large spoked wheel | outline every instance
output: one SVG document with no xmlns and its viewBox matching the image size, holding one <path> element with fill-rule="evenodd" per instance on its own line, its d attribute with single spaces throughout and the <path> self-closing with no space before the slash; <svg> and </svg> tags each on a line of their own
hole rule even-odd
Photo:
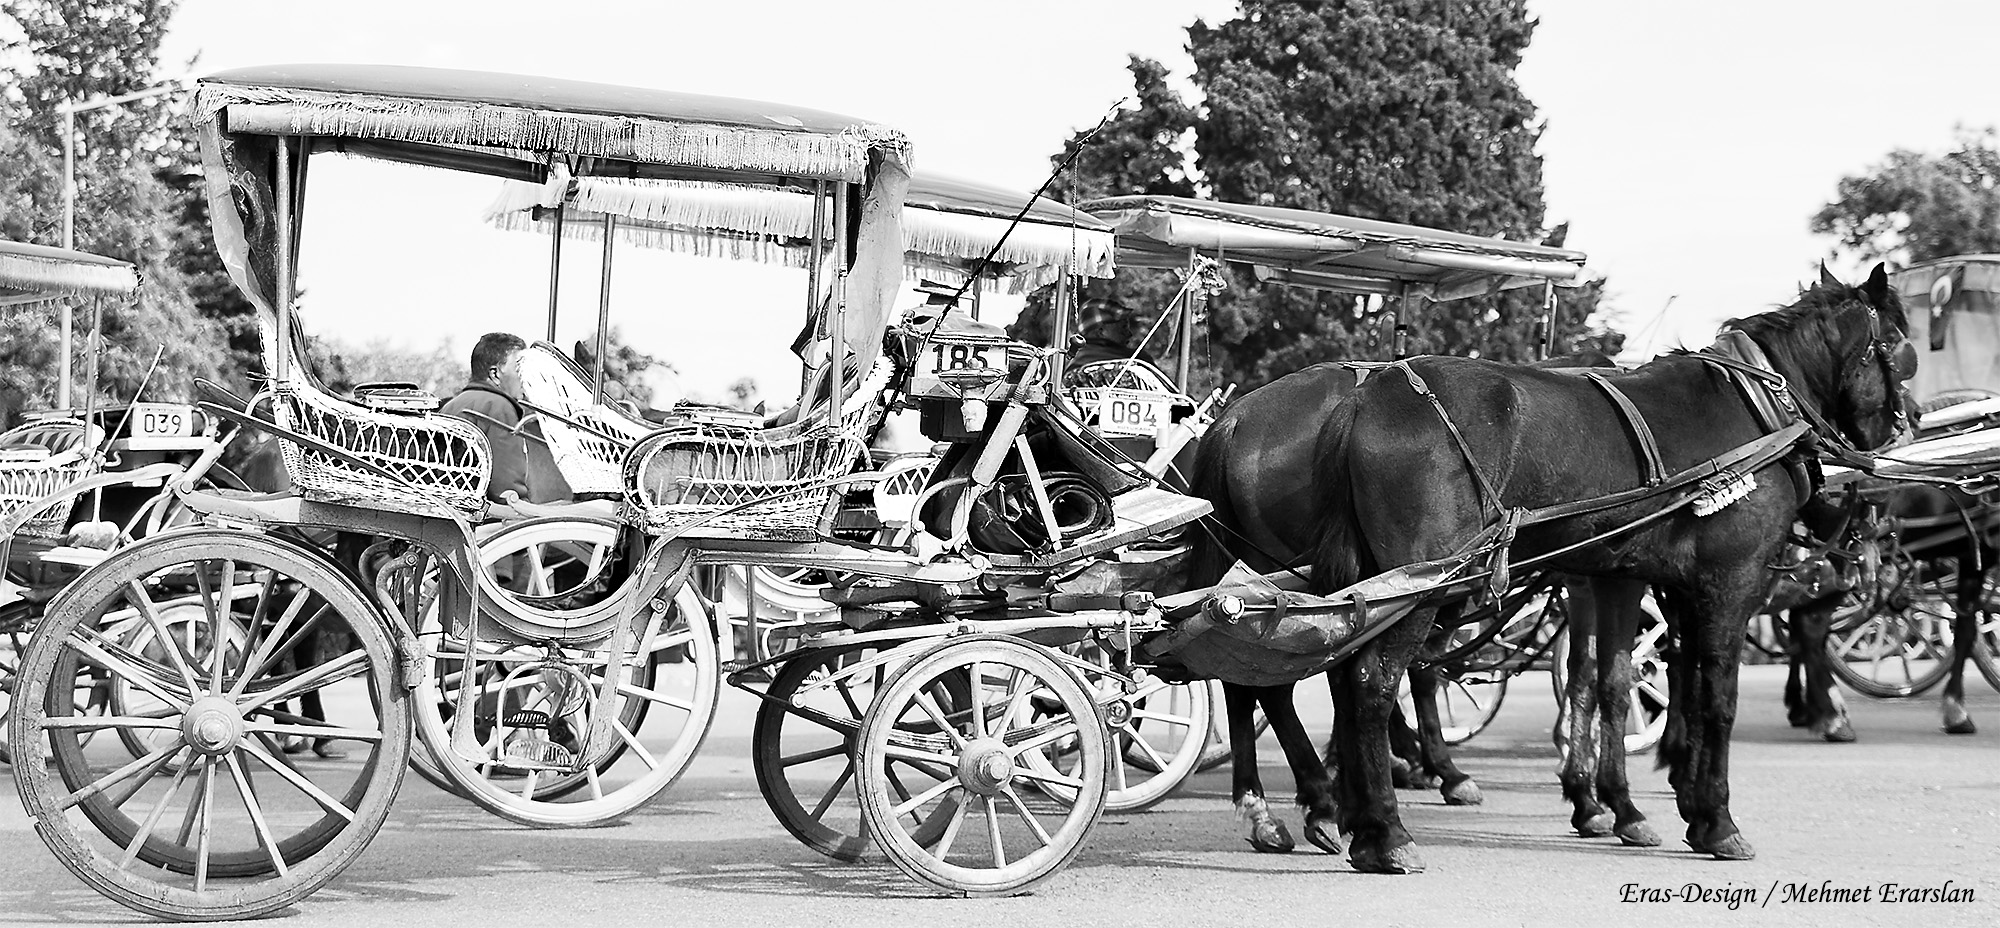
<svg viewBox="0 0 2000 928">
<path fill-rule="evenodd" d="M 1944 558 L 1920 562 L 1899 558 L 1882 566 L 1878 589 L 1847 598 L 1835 612 L 1825 645 L 1834 676 L 1858 692 L 1880 699 L 1919 695 L 1940 683 L 1950 672 L 1955 622 L 1956 558 Z"/>
<path fill-rule="evenodd" d="M 779 822 L 802 843 L 838 861 L 880 859 L 875 840 L 863 818 L 853 750 L 866 711 L 898 662 L 873 648 L 825 648 L 802 651 L 782 664 L 759 707 L 752 736 L 754 767 L 760 791 Z M 914 761 L 892 761 L 896 766 L 885 773 L 901 802 L 951 776 L 950 769 Z M 927 819 L 912 814 L 909 823 L 913 839 L 929 847 L 941 836 L 957 805 L 949 803 L 943 811 L 933 810 Z M 954 712 L 966 694 L 964 685 L 955 685 L 937 694 L 941 711 Z M 934 724 L 922 731 L 938 734 Z"/>
<path fill-rule="evenodd" d="M 1127 693 L 1124 679 L 1104 667 L 1108 654 L 1101 648 L 1085 644 L 1082 656 L 1098 669 L 1090 672 L 1071 664 L 1091 688 L 1112 740 L 1104 811 L 1118 813 L 1142 811 L 1162 801 L 1194 773 L 1203 756 L 1214 715 L 1214 701 L 1207 682 L 1175 685 L 1143 671 L 1135 673 L 1136 688 Z M 1030 781 L 1043 793 L 1063 803 L 1073 802 L 1077 791 L 1055 780 L 1076 777 L 1079 758 L 1072 743 L 1059 742 L 1043 750 L 1027 752 L 1021 760 L 1044 779 Z M 1028 705 L 1039 721 L 1044 710 L 1056 711 L 1051 693 L 1030 695 Z"/>
<path fill-rule="evenodd" d="M 1654 593 L 1649 589 L 1639 601 L 1642 615 L 1631 653 L 1632 683 L 1625 728 L 1624 749 L 1628 755 L 1643 754 L 1657 745 L 1664 733 L 1667 722 L 1669 702 L 1665 651 L 1668 627 Z M 1568 732 L 1563 715 L 1567 710 L 1566 691 L 1571 631 L 1566 626 L 1559 634 L 1551 649 L 1551 680 L 1558 708 L 1557 732 L 1559 739 Z M 1567 743 L 1558 741 L 1560 750 L 1567 753 Z"/>
<path fill-rule="evenodd" d="M 214 656 L 210 653 L 216 638 L 209 621 L 209 612 L 197 596 L 156 606 L 157 615 L 181 653 L 190 657 L 197 666 L 206 665 Z M 118 676 L 107 681 L 109 713 L 116 716 L 164 718 L 174 713 L 170 705 L 158 697 Z M 170 663 L 165 644 L 151 623 L 137 614 L 138 610 L 128 610 L 131 614 L 117 622 L 123 628 L 111 634 L 124 648 L 162 667 Z M 179 736 L 176 731 L 156 729 L 119 728 L 116 735 L 133 757 L 144 757 Z M 222 656 L 226 666 L 240 663 L 247 635 L 244 627 L 223 610 L 217 610 L 222 624 L 221 639 L 230 652 Z M 256 588 L 240 584 L 235 595 L 256 595 Z M 178 766 L 171 763 L 162 769 L 168 773 L 178 772 Z"/>
<path fill-rule="evenodd" d="M 1089 689 L 1058 659 L 1040 647 L 1000 636 L 975 636 L 940 645 L 896 671 L 864 718 L 855 754 L 864 820 L 893 864 L 914 879 L 946 891 L 973 897 L 1024 893 L 1056 873 L 1076 855 L 1103 808 L 1107 782 L 1109 735 Z M 1075 755 L 1071 775 L 1039 773 L 1025 759 L 1027 753 L 1054 749 L 1067 742 Z M 902 764 L 934 771 L 938 781 L 907 796 L 899 779 L 888 774 Z M 1078 796 L 1069 806 L 1030 799 L 1023 781 L 1068 787 Z M 949 810 L 944 832 L 932 847 L 919 834 L 935 813 Z M 955 689 L 963 690 L 963 710 L 943 703 Z M 1039 698 L 1051 702 L 1038 710 L 1029 703 Z"/>
<path fill-rule="evenodd" d="M 380 828 L 402 778 L 411 741 L 407 696 L 396 680 L 397 651 L 381 618 L 354 585 L 317 554 L 268 536 L 223 530 L 195 530 L 128 547 L 83 577 L 55 602 L 23 657 L 12 733 L 23 762 L 16 767 L 16 785 L 38 832 L 64 865 L 109 898 L 136 910 L 167 918 L 207 920 L 255 917 L 288 906 L 325 884 L 352 862 Z M 162 618 L 162 611 L 193 596 L 213 628 L 235 622 L 248 631 L 244 646 L 190 654 Z M 79 714 L 72 698 L 80 678 L 93 672 L 148 693 L 162 709 L 134 716 Z M 86 730 L 165 732 L 143 758 L 92 765 L 79 736 Z M 364 748 L 339 761 L 287 758 L 280 742 L 290 736 L 335 740 Z M 162 660 L 151 659 L 106 634 L 128 609 L 152 628 Z"/>
<path fill-rule="evenodd" d="M 420 774 L 509 821 L 540 827 L 587 827 L 621 819 L 668 790 L 691 763 L 713 720 L 720 686 L 717 640 L 708 607 L 688 584 L 673 593 L 666 615 L 643 603 L 627 656 L 610 748 L 599 757 L 574 760 L 584 749 L 604 672 L 610 660 L 609 643 L 572 647 L 489 641 L 477 643 L 471 674 L 466 673 L 466 642 L 448 635 L 436 608 L 427 609 L 419 633 L 428 657 L 415 697 L 416 728 L 424 747 L 415 763 Z M 504 585 L 545 597 L 559 597 L 594 579 L 618 539 L 614 524 L 582 520 L 523 522 L 480 543 L 479 556 L 486 570 L 506 573 Z M 458 756 L 452 743 L 459 688 L 473 684 L 473 734 L 485 764 Z M 606 597 L 626 598 L 623 588 L 577 601 L 576 609 L 602 608 Z M 557 768 L 518 758 L 550 754 L 573 759 Z"/>
</svg>

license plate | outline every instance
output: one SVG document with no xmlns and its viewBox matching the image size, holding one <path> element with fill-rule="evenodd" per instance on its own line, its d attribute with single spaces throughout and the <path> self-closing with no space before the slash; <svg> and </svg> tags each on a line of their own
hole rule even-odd
<svg viewBox="0 0 2000 928">
<path fill-rule="evenodd" d="M 968 369 L 1004 369 L 1006 348 L 1002 345 L 982 345 L 933 342 L 926 356 L 929 373 L 934 376 L 945 371 Z"/>
<path fill-rule="evenodd" d="M 133 437 L 146 438 L 184 438 L 192 435 L 195 427 L 193 408 L 187 405 L 156 403 L 138 403 L 133 406 L 131 413 L 131 433 Z"/>
<path fill-rule="evenodd" d="M 1101 435 L 1116 437 L 1154 437 L 1162 426 L 1170 422 L 1170 399 L 1155 393 L 1110 388 L 1101 391 L 1097 406 L 1098 429 Z"/>
</svg>

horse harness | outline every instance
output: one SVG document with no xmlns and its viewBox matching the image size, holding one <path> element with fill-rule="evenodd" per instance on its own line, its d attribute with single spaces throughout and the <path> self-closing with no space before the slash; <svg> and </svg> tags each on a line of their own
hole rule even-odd
<svg viewBox="0 0 2000 928">
<path fill-rule="evenodd" d="M 1720 370 L 1736 386 L 1764 435 L 1691 466 L 1668 475 L 1654 433 L 1637 407 L 1608 377 L 1592 369 L 1557 369 L 1564 373 L 1589 379 L 1605 395 L 1635 445 L 1642 474 L 1642 486 L 1604 496 L 1534 508 L 1506 508 L 1464 436 L 1436 394 L 1406 360 L 1365 365 L 1368 373 L 1394 367 L 1404 374 L 1413 391 L 1429 402 L 1472 474 L 1482 507 L 1494 514 L 1478 544 L 1492 545 L 1489 593 L 1496 597 L 1507 588 L 1512 570 L 1537 564 L 1586 545 L 1628 532 L 1688 505 L 1696 506 L 1698 515 L 1710 515 L 1751 491 L 1755 472 L 1780 461 L 1792 470 L 1803 501 L 1821 485 L 1816 450 L 1831 426 L 1795 398 L 1785 377 L 1774 370 L 1760 348 L 1745 333 L 1729 329 L 1711 350 L 1688 354 Z M 1520 527 L 1612 509 L 1678 492 L 1679 497 L 1663 509 L 1561 549 L 1510 565 L 1507 553 Z"/>
</svg>

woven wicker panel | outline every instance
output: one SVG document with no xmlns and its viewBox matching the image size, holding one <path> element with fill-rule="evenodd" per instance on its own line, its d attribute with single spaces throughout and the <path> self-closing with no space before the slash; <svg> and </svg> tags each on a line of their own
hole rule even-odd
<svg viewBox="0 0 2000 928">
<path fill-rule="evenodd" d="M 860 386 L 837 426 L 823 414 L 795 424 L 763 429 L 750 429 L 691 422 L 670 423 L 634 446 L 624 463 L 625 516 L 649 532 L 677 532 L 697 522 L 705 536 L 793 541 L 816 538 L 819 519 L 836 489 L 820 484 L 851 472 L 866 450 L 866 437 L 881 420 L 880 395 L 894 369 L 886 358 L 880 360 Z"/>
<path fill-rule="evenodd" d="M 541 417 L 543 432 L 557 467 L 573 491 L 579 494 L 615 494 L 623 491 L 622 464 L 632 445 L 654 429 L 652 425 L 596 402 L 583 372 L 554 346 L 541 341 L 520 352 L 518 364 L 526 404 L 555 414 Z"/>
<path fill-rule="evenodd" d="M 415 415 L 377 412 L 327 396 L 308 384 L 294 381 L 278 385 L 273 394 L 280 425 L 320 440 L 404 478 L 410 485 L 394 481 L 292 442 L 282 442 L 283 458 L 294 486 L 308 499 L 399 511 L 434 514 L 443 506 L 470 513 L 484 510 L 491 456 L 479 429 L 454 417 L 432 414 Z"/>
<path fill-rule="evenodd" d="M 94 475 L 102 462 L 93 452 L 103 433 L 76 420 L 50 420 L 28 423 L 0 434 L 0 446 L 29 446 L 47 449 L 49 456 L 35 460 L 0 461 L 0 519 L 12 519 L 34 501 L 58 493 L 73 484 Z M 20 527 L 20 534 L 52 538 L 62 535 L 76 500 L 72 497 L 42 509 Z"/>
</svg>

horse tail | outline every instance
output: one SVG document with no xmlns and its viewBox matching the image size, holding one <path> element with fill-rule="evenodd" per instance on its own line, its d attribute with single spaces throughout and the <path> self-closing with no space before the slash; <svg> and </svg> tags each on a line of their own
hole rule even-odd
<svg viewBox="0 0 2000 928">
<path fill-rule="evenodd" d="M 1193 534 L 1189 579 L 1189 589 L 1210 586 L 1218 582 L 1236 560 L 1222 535 L 1244 530 L 1229 488 L 1228 452 L 1238 420 L 1233 416 L 1226 415 L 1213 424 L 1198 442 L 1190 480 L 1191 495 L 1208 501 L 1214 509 L 1208 520 L 1201 523 Z"/>
<path fill-rule="evenodd" d="M 1353 473 L 1349 458 L 1360 402 L 1357 395 L 1351 395 L 1336 407 L 1322 431 L 1317 448 L 1318 473 L 1316 482 L 1321 487 L 1320 510 L 1324 517 L 1313 553 L 1313 588 L 1320 593 L 1337 591 L 1377 572 L 1372 558 L 1366 549 L 1366 538 L 1354 505 Z"/>
</svg>

